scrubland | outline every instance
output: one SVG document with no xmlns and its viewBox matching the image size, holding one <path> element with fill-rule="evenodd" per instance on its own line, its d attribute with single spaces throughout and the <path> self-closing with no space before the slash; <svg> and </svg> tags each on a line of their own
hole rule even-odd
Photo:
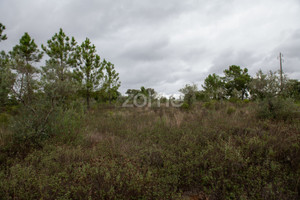
<svg viewBox="0 0 300 200">
<path fill-rule="evenodd" d="M 14 116 L 1 116 L 0 155 L 1 168 L 0 175 L 0 193 L 1 199 L 290 199 L 298 199 L 300 195 L 300 122 L 297 105 L 284 104 L 270 109 L 267 104 L 252 102 L 223 102 L 211 101 L 204 103 L 198 103 L 188 110 L 177 108 L 160 107 L 144 108 L 122 108 L 117 106 L 103 105 L 95 105 L 90 111 L 80 114 L 71 112 L 56 116 L 51 127 L 53 134 L 47 137 L 25 134 L 19 135 L 10 131 L 16 124 Z M 22 131 L 22 124 L 17 127 Z"/>
</svg>

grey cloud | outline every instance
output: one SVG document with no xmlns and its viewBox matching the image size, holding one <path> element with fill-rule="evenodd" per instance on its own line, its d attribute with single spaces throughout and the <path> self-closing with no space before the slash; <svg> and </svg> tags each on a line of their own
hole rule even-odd
<svg viewBox="0 0 300 200">
<path fill-rule="evenodd" d="M 231 49 L 227 49 L 213 60 L 213 64 L 209 71 L 209 73 L 213 73 L 220 74 L 231 65 L 237 65 L 242 67 L 243 68 L 249 68 L 249 63 L 255 63 L 256 60 L 259 60 L 259 57 L 252 52 L 244 51 L 245 50 L 236 51 Z"/>
<path fill-rule="evenodd" d="M 138 62 L 153 61 L 160 60 L 167 56 L 168 51 L 164 51 L 168 45 L 169 43 L 168 38 L 160 38 L 156 39 L 148 40 L 143 39 L 137 40 L 128 44 L 127 46 L 125 43 L 125 46 L 123 50 L 121 55 L 119 55 L 120 57 L 127 58 L 133 61 L 134 62 Z"/>
<path fill-rule="evenodd" d="M 300 26 L 298 22 L 300 15 L 300 0 L 287 0 L 283 2 L 270 0 L 239 1 L 235 0 L 224 1 L 214 0 L 209 1 L 199 0 L 143 0 L 89 0 L 85 1 L 77 0 L 55 0 L 51 1 L 41 0 L 37 1 L 31 0 L 0 0 L 0 18 L 2 23 L 6 25 L 7 29 L 8 40 L 0 43 L 0 50 L 10 50 L 24 33 L 28 31 L 38 44 L 46 43 L 60 27 L 70 36 L 74 36 L 79 43 L 88 36 L 95 45 L 101 57 L 114 63 L 122 82 L 121 91 L 125 92 L 128 88 L 152 87 L 158 91 L 170 94 L 175 93 L 187 83 L 197 83 L 199 87 L 209 73 L 223 73 L 224 69 L 233 64 L 248 68 L 251 75 L 261 68 L 265 71 L 278 69 L 279 62 L 277 58 L 279 52 L 283 53 L 285 57 L 284 69 L 292 78 L 300 78 L 299 68 Z"/>
<path fill-rule="evenodd" d="M 281 51 L 283 55 L 283 71 L 289 75 L 289 76 L 299 78 L 300 60 L 300 53 L 299 55 L 300 49 L 300 29 L 298 29 L 298 30 L 291 34 L 291 36 L 286 39 L 278 48 L 276 48 L 277 52 Z"/>
</svg>

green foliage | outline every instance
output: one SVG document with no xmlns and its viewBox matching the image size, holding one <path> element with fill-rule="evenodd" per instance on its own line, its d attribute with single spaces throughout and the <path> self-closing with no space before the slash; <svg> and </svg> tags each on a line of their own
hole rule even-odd
<svg viewBox="0 0 300 200">
<path fill-rule="evenodd" d="M 209 101 L 207 102 L 206 102 L 202 105 L 207 109 L 213 109 L 214 107 L 213 108 L 214 104 L 212 102 L 214 101 Z"/>
<path fill-rule="evenodd" d="M 189 106 L 187 107 L 191 108 L 195 102 L 196 98 L 197 86 L 195 84 L 191 85 L 186 84 L 184 88 L 183 88 L 178 91 L 182 93 L 183 95 L 184 93 L 184 102 Z"/>
<path fill-rule="evenodd" d="M 201 86 L 204 88 L 204 94 L 205 92 L 207 96 L 208 94 L 209 99 L 213 99 L 220 100 L 225 98 L 230 99 L 234 98 L 237 99 L 242 99 L 242 100 L 248 97 L 249 95 L 249 84 L 251 80 L 251 78 L 249 74 L 248 75 L 248 70 L 247 68 L 241 69 L 241 67 L 239 66 L 233 65 L 228 67 L 230 68 L 225 70 L 224 71 L 224 77 L 221 77 L 215 74 L 210 74 L 204 81 L 204 85 Z"/>
<path fill-rule="evenodd" d="M 0 42 L 7 39 L 7 38 L 6 34 L 3 34 L 3 30 L 4 31 L 6 27 L 1 23 L 0 24 Z"/>
<path fill-rule="evenodd" d="M 143 104 L 146 100 L 155 104 L 154 101 L 157 100 L 158 97 L 156 91 L 152 88 L 146 88 L 143 86 L 139 89 L 141 90 L 135 89 L 128 89 L 126 92 L 127 96 L 128 95 L 127 99 L 130 101 L 135 100 L 133 101 L 137 101 L 138 104 Z M 131 99 L 128 99 L 129 98 Z"/>
<path fill-rule="evenodd" d="M 300 99 L 300 82 L 297 80 L 288 80 L 285 85 L 285 89 L 282 93 L 283 96 L 285 97 L 294 99 L 299 101 Z"/>
<path fill-rule="evenodd" d="M 272 98 L 278 96 L 282 91 L 280 83 L 280 78 L 278 73 L 276 72 L 270 71 L 266 74 L 264 74 L 260 69 L 250 83 L 250 88 L 251 98 L 255 100 L 256 99 L 262 100 L 263 99 L 268 98 Z M 287 79 L 285 75 L 283 83 L 285 84 L 287 81 Z"/>
<path fill-rule="evenodd" d="M 201 86 L 203 87 L 205 92 L 209 95 L 210 99 L 220 99 L 224 98 L 224 83 L 221 78 L 221 77 L 217 75 L 215 73 L 211 75 L 211 73 L 204 81 L 204 85 Z"/>
<path fill-rule="evenodd" d="M 248 75 L 248 70 L 247 68 L 241 69 L 240 66 L 233 65 L 228 67 L 230 68 L 225 70 L 224 71 L 225 77 L 223 78 L 225 82 L 225 87 L 227 91 L 227 95 L 230 97 L 234 96 L 235 97 L 241 98 L 242 100 L 248 96 L 249 84 L 251 80 L 251 78 L 249 74 Z M 241 93 L 237 96 L 238 95 L 234 95 L 234 90 L 235 90 Z"/>
<path fill-rule="evenodd" d="M 104 76 L 103 90 L 104 90 L 108 97 L 109 102 L 111 103 L 112 100 L 116 100 L 118 98 L 119 94 L 118 90 L 121 84 L 121 83 L 119 80 L 119 73 L 116 72 L 113 64 L 105 60 L 102 62 L 102 66 L 106 71 L 106 72 Z"/>
<path fill-rule="evenodd" d="M 9 61 L 9 56 L 3 51 L 1 51 L 0 54 L 0 107 L 4 107 L 11 103 L 11 99 L 12 93 L 11 93 L 15 80 L 16 76 L 11 71 L 11 67 Z"/>
<path fill-rule="evenodd" d="M 181 106 L 182 109 L 188 110 L 190 107 L 190 105 L 186 102 L 184 102 Z"/>
<path fill-rule="evenodd" d="M 127 95 L 130 96 L 134 96 L 140 93 L 140 90 L 132 89 L 128 89 L 126 92 Z"/>
<path fill-rule="evenodd" d="M 70 144 L 81 144 L 83 141 L 82 135 L 80 133 L 82 126 L 84 118 L 84 110 L 83 106 L 80 102 L 76 102 L 76 101 L 71 104 L 67 110 L 66 110 L 62 108 L 56 108 L 55 112 L 50 116 L 49 121 L 49 134 L 55 136 L 55 143 Z"/>
<path fill-rule="evenodd" d="M 80 103 L 73 102 L 68 108 L 53 106 L 52 102 L 47 99 L 40 97 L 39 99 L 32 103 L 32 105 L 19 106 L 16 114 L 3 118 L 4 123 L 11 134 L 12 140 L 5 148 L 5 154 L 13 157 L 17 156 L 24 157 L 30 152 L 36 149 L 41 149 L 48 140 L 54 137 L 59 138 L 57 142 L 62 142 L 66 144 L 76 142 L 79 138 L 78 134 L 81 128 L 84 111 Z"/>
<path fill-rule="evenodd" d="M 167 103 L 168 101 L 168 99 L 166 97 L 162 96 L 159 98 L 159 102 L 162 103 Z"/>
<path fill-rule="evenodd" d="M 223 107 L 224 105 L 221 104 L 223 103 L 216 100 L 211 100 L 209 101 L 208 101 L 203 104 L 204 108 L 208 109 L 209 110 L 218 110 L 218 109 Z"/>
<path fill-rule="evenodd" d="M 21 156 L 25 155 L 33 149 L 40 148 L 43 146 L 43 142 L 51 136 L 49 130 L 48 121 L 50 116 L 54 112 L 45 104 L 38 104 L 38 103 L 33 106 L 26 106 L 19 108 L 19 114 L 15 116 L 11 123 L 11 130 L 13 134 L 13 141 L 9 150 L 9 154 L 14 155 L 21 155 Z"/>
<path fill-rule="evenodd" d="M 235 96 L 234 96 L 232 97 L 228 100 L 228 101 L 232 103 L 238 103 L 242 102 L 241 99 L 240 99 Z"/>
<path fill-rule="evenodd" d="M 143 86 L 139 89 L 141 90 L 135 89 L 128 89 L 126 92 L 127 95 L 130 96 L 135 96 L 139 94 L 141 94 L 147 97 L 149 97 L 153 99 L 155 98 L 157 93 L 156 93 L 154 89 L 150 88 L 146 88 Z"/>
<path fill-rule="evenodd" d="M 4 125 L 4 126 L 8 124 L 10 116 L 11 115 L 9 115 L 6 113 L 0 113 L 0 126 Z"/>
<path fill-rule="evenodd" d="M 291 120 L 298 116 L 299 116 L 299 109 L 294 103 L 291 99 L 285 99 L 281 98 L 277 97 L 279 98 L 269 98 L 262 101 L 261 101 L 258 109 L 257 112 L 258 117 L 264 119 L 285 120 L 283 121 Z"/>
<path fill-rule="evenodd" d="M 43 58 L 43 54 L 38 48 L 34 41 L 26 32 L 21 38 L 18 45 L 16 45 L 10 53 L 12 60 L 13 69 L 16 70 L 17 74 L 16 84 L 13 90 L 14 94 L 18 100 L 24 104 L 29 104 L 33 101 L 34 95 L 34 91 L 38 89 L 37 82 L 34 76 L 38 73 L 38 69 L 32 64 L 38 62 Z"/>
<path fill-rule="evenodd" d="M 199 101 L 205 102 L 210 101 L 210 96 L 207 92 L 203 91 L 197 91 L 195 95 L 196 95 L 196 100 Z"/>
<path fill-rule="evenodd" d="M 243 103 L 246 104 L 250 103 L 250 100 L 249 99 L 245 99 L 244 98 Z"/>
<path fill-rule="evenodd" d="M 90 99 L 92 94 L 100 85 L 100 80 L 103 76 L 103 67 L 100 61 L 100 56 L 96 54 L 96 48 L 95 46 L 91 44 L 90 40 L 87 38 L 86 39 L 81 45 L 77 47 L 76 51 L 76 55 L 77 61 L 75 71 L 74 69 L 75 78 L 79 83 L 81 87 L 81 92 L 86 98 L 87 107 L 89 110 L 90 106 Z"/>
<path fill-rule="evenodd" d="M 145 88 L 143 85 L 140 89 L 140 92 L 139 93 L 144 95 L 144 96 L 148 97 L 152 99 L 155 99 L 157 94 L 153 88 Z"/>
<path fill-rule="evenodd" d="M 233 107 L 228 107 L 227 110 L 227 114 L 230 115 L 231 115 L 236 112 L 236 109 Z"/>
<path fill-rule="evenodd" d="M 75 64 L 74 56 L 74 52 L 77 44 L 73 36 L 71 39 L 66 35 L 62 29 L 60 29 L 58 33 L 55 33 L 53 37 L 49 40 L 47 42 L 47 46 L 43 45 L 42 44 L 42 48 L 44 51 L 49 57 L 48 64 L 52 65 L 54 64 L 59 65 L 60 68 L 55 70 L 57 74 L 58 78 L 63 80 L 65 78 L 65 74 L 69 69 L 69 68 Z"/>
<path fill-rule="evenodd" d="M 58 33 L 55 33 L 51 39 L 47 41 L 47 45 L 42 45 L 42 50 L 47 54 L 49 58 L 46 62 L 46 66 L 42 67 L 42 74 L 41 85 L 48 98 L 52 100 L 55 104 L 59 105 L 68 104 L 73 100 L 75 95 L 78 88 L 76 83 L 73 79 L 73 76 L 71 70 L 76 64 L 76 55 L 75 57 L 76 44 L 77 44 L 73 36 L 70 40 L 70 38 L 60 29 Z"/>
</svg>

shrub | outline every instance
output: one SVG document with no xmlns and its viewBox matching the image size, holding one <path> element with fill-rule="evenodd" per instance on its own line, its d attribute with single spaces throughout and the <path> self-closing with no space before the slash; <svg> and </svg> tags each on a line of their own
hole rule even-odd
<svg viewBox="0 0 300 200">
<path fill-rule="evenodd" d="M 0 125 L 2 125 L 6 126 L 8 124 L 10 117 L 7 113 L 0 113 Z"/>
<path fill-rule="evenodd" d="M 241 99 L 235 97 L 231 97 L 229 100 L 229 102 L 234 103 L 238 103 L 242 101 L 243 100 L 239 100 Z"/>
<path fill-rule="evenodd" d="M 222 101 L 211 100 L 209 101 L 204 103 L 203 105 L 206 109 L 211 110 L 218 110 L 224 107 L 224 105 Z"/>
<path fill-rule="evenodd" d="M 65 143 L 77 141 L 79 134 L 77 134 L 80 129 L 83 115 L 83 111 L 80 106 L 76 105 L 70 105 L 68 109 L 64 109 L 60 107 L 52 107 L 46 104 L 37 104 L 33 107 L 25 107 L 20 108 L 18 115 L 14 116 L 11 122 L 10 128 L 12 133 L 12 142 L 9 143 L 3 148 L 8 156 L 14 156 L 18 155 L 22 157 L 27 155 L 31 151 L 35 149 L 39 149 L 43 147 L 45 142 L 49 139 L 57 136 L 59 141 Z"/>
<path fill-rule="evenodd" d="M 236 112 L 236 109 L 234 107 L 230 107 L 228 108 L 227 109 L 227 114 L 230 115 Z"/>
<path fill-rule="evenodd" d="M 250 100 L 249 99 L 245 99 L 244 98 L 243 103 L 246 104 L 250 103 Z"/>
<path fill-rule="evenodd" d="M 203 105 L 205 108 L 211 110 L 215 108 L 215 101 L 211 100 L 212 101 L 205 102 Z"/>
<path fill-rule="evenodd" d="M 34 108 L 24 107 L 19 109 L 19 114 L 14 117 L 11 123 L 11 127 L 13 135 L 13 145 L 16 151 L 23 153 L 26 153 L 29 149 L 34 148 L 38 148 L 42 146 L 42 141 L 50 137 L 48 122 L 50 115 L 54 113 L 46 106 L 37 106 Z"/>
<path fill-rule="evenodd" d="M 81 139 L 80 130 L 82 126 L 84 118 L 84 112 L 83 107 L 78 105 L 74 105 L 74 106 L 69 108 L 68 110 L 64 110 L 61 108 L 57 108 L 53 114 L 49 119 L 49 123 L 48 134 L 57 137 L 57 141 L 65 144 L 66 143 L 75 143 L 80 142 Z"/>
<path fill-rule="evenodd" d="M 284 99 L 277 97 L 279 98 L 269 98 L 262 101 L 259 104 L 257 112 L 257 116 L 262 119 L 266 119 L 281 120 L 285 121 L 290 120 L 297 116 L 298 106 L 290 99 Z"/>
<path fill-rule="evenodd" d="M 188 110 L 190 107 L 190 105 L 186 102 L 184 102 L 181 106 L 182 109 Z"/>
<path fill-rule="evenodd" d="M 194 83 L 193 85 L 185 85 L 185 87 L 179 90 L 180 92 L 184 94 L 184 101 L 187 105 L 188 103 L 189 108 L 191 108 L 195 102 L 196 101 L 196 97 L 197 87 Z"/>
</svg>

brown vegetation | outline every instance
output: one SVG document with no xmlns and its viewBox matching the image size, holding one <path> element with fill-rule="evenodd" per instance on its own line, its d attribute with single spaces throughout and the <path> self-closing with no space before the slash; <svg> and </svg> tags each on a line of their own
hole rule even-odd
<svg viewBox="0 0 300 200">
<path fill-rule="evenodd" d="M 43 147 L 30 149 L 27 155 L 20 157 L 16 154 L 9 154 L 9 144 L 5 140 L 11 137 L 4 137 L 5 128 L 1 128 L 1 151 L 0 196 L 5 199 L 158 199 L 299 199 L 300 185 L 299 181 L 300 175 L 300 124 L 298 119 L 285 121 L 273 119 L 261 119 L 256 113 L 261 110 L 256 103 L 241 103 L 217 102 L 213 102 L 196 104 L 192 110 L 187 111 L 175 108 L 107 108 L 102 107 L 95 108 L 85 115 L 81 126 L 69 133 L 61 133 L 45 141 Z"/>
</svg>

